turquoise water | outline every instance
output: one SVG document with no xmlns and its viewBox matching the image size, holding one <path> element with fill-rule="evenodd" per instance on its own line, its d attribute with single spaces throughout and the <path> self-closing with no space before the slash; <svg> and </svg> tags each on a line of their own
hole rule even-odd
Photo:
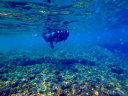
<svg viewBox="0 0 128 96">
<path fill-rule="evenodd" d="M 1 0 L 0 3 L 0 96 L 128 96 L 128 32 L 128 1 L 126 0 L 60 0 L 51 0 L 51 3 L 46 0 Z M 69 35 L 66 41 L 59 42 L 55 43 L 55 48 L 51 49 L 49 42 L 45 42 L 45 41 L 41 35 L 48 32 L 50 28 L 51 32 L 58 30 L 69 30 Z"/>
</svg>

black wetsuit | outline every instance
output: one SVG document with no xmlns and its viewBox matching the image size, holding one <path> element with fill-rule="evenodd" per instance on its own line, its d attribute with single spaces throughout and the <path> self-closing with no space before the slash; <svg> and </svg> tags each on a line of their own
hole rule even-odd
<svg viewBox="0 0 128 96">
<path fill-rule="evenodd" d="M 42 35 L 44 39 L 46 42 L 50 42 L 51 47 L 53 50 L 54 47 L 53 42 L 58 42 L 66 40 L 69 35 L 69 32 L 66 30 L 62 30 L 58 31 L 49 33 L 46 33 Z"/>
</svg>

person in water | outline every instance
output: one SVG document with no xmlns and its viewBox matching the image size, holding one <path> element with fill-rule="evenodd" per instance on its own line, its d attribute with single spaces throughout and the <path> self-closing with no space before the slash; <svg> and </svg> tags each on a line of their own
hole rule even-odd
<svg viewBox="0 0 128 96">
<path fill-rule="evenodd" d="M 63 41 L 67 39 L 69 35 L 69 31 L 67 30 L 58 30 L 53 32 L 47 33 L 42 34 L 42 36 L 46 42 L 50 42 L 51 48 L 54 49 L 54 42 L 58 42 Z"/>
</svg>

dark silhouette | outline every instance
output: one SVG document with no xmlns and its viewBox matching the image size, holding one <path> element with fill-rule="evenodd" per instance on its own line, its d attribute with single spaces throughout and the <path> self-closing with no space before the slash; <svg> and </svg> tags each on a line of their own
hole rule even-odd
<svg viewBox="0 0 128 96">
<path fill-rule="evenodd" d="M 54 42 L 58 42 L 63 41 L 67 39 L 69 35 L 69 31 L 67 29 L 67 24 L 69 23 L 63 22 L 63 21 L 60 16 L 48 14 L 47 17 L 48 18 L 44 20 L 46 20 L 45 24 L 45 28 L 46 28 L 45 32 L 42 33 L 42 37 L 43 37 L 45 41 L 50 43 L 52 50 L 54 47 Z M 49 5 L 47 8 L 47 11 L 51 11 L 52 9 Z M 51 0 L 47 0 L 48 3 L 51 3 Z"/>
<path fill-rule="evenodd" d="M 42 36 L 46 42 L 50 42 L 51 47 L 53 50 L 54 47 L 53 42 L 58 42 L 66 40 L 69 35 L 69 32 L 66 30 L 56 30 L 58 31 L 48 33 L 44 33 Z"/>
</svg>

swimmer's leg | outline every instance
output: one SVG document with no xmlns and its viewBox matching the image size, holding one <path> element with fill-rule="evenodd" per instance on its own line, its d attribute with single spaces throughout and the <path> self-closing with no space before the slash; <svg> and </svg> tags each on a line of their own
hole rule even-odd
<svg viewBox="0 0 128 96">
<path fill-rule="evenodd" d="M 51 48 L 54 49 L 53 41 L 50 41 Z"/>
</svg>

